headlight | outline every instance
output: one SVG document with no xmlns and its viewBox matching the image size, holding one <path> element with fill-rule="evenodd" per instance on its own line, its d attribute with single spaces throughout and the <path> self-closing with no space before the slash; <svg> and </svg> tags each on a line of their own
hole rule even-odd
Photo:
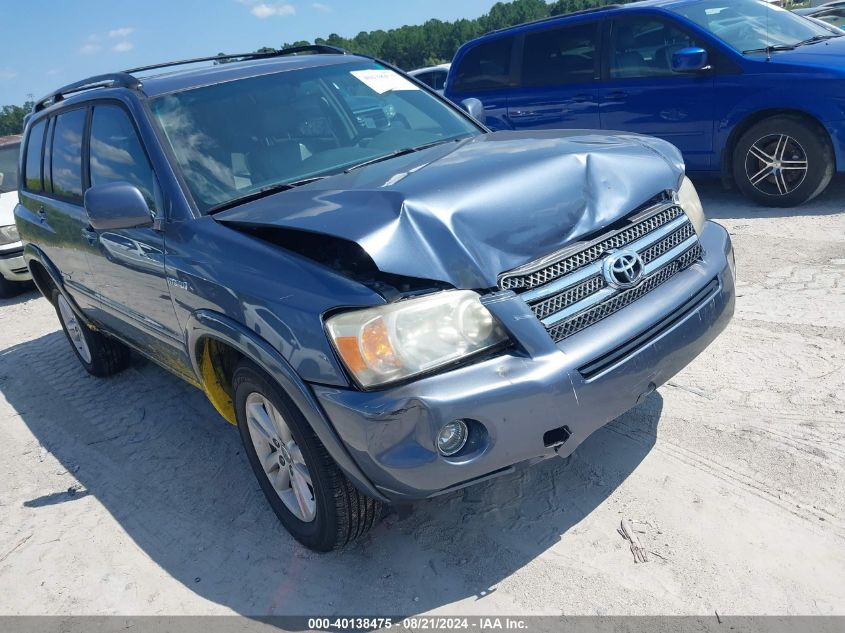
<svg viewBox="0 0 845 633">
<path fill-rule="evenodd" d="M 326 323 L 329 336 L 347 368 L 363 387 L 373 387 L 404 379 L 435 369 L 496 345 L 506 340 L 507 336 L 501 326 L 482 304 L 477 293 L 470 291 L 448 291 L 377 307 L 341 313 L 329 318 Z"/>
<path fill-rule="evenodd" d="M 4 226 L 0 227 L 0 245 L 3 245 L 13 243 L 20 241 L 19 234 L 16 225 L 12 225 Z"/>
<path fill-rule="evenodd" d="M 686 213 L 692 223 L 697 234 L 701 234 L 706 219 L 701 201 L 693 184 L 687 176 L 684 176 L 677 194 L 677 202 Z"/>
</svg>

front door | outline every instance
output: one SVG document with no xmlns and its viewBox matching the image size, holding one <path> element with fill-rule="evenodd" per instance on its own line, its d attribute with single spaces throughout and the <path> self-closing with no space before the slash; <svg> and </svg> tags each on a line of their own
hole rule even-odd
<svg viewBox="0 0 845 633">
<path fill-rule="evenodd" d="M 599 22 L 586 22 L 531 31 L 518 40 L 521 51 L 517 87 L 511 91 L 508 103 L 508 118 L 513 128 L 522 130 L 567 128 L 598 129 L 600 125 L 598 104 L 599 42 Z"/>
<path fill-rule="evenodd" d="M 601 129 L 635 132 L 659 137 L 675 145 L 683 154 L 687 168 L 692 171 L 706 171 L 712 168 L 714 100 L 714 75 L 710 70 L 691 74 L 674 73 L 671 68 L 672 54 L 680 49 L 698 45 L 686 31 L 671 21 L 649 16 L 613 19 L 607 39 L 605 80 L 600 91 Z"/>
<path fill-rule="evenodd" d="M 101 320 L 111 329 L 137 346 L 166 362 L 174 349 L 181 350 L 183 343 L 166 279 L 164 266 L 165 250 L 164 234 L 157 228 L 139 228 L 89 231 L 96 250 L 90 258 L 96 296 L 101 304 Z M 89 172 L 91 187 L 116 182 L 127 182 L 140 189 L 154 214 L 159 212 L 156 193 L 157 188 L 154 174 L 135 127 L 127 111 L 117 104 L 96 104 L 93 109 L 90 132 Z"/>
</svg>

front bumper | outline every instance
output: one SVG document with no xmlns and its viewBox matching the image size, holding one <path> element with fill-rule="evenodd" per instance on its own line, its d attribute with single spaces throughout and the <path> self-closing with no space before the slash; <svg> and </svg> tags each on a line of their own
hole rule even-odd
<svg viewBox="0 0 845 633">
<path fill-rule="evenodd" d="M 708 222 L 701 236 L 704 258 L 638 301 L 556 345 L 523 301 L 511 293 L 503 293 L 487 305 L 519 343 L 519 348 L 481 362 L 382 391 L 366 392 L 314 385 L 313 390 L 354 460 L 378 489 L 392 501 L 426 498 L 506 471 L 515 464 L 568 455 L 594 431 L 631 408 L 693 360 L 724 329 L 732 316 L 735 302 L 733 254 L 729 236 L 721 226 Z M 474 420 L 483 427 L 477 450 L 463 458 L 442 458 L 435 449 L 436 432 L 447 422 L 457 419 Z M 565 438 L 563 444 L 550 445 L 550 438 Z"/>
<path fill-rule="evenodd" d="M 23 256 L 23 250 L 22 245 L 19 241 L 18 243 L 0 246 L 0 276 L 9 281 L 13 281 L 22 282 L 31 280 L 31 276 Z"/>
</svg>

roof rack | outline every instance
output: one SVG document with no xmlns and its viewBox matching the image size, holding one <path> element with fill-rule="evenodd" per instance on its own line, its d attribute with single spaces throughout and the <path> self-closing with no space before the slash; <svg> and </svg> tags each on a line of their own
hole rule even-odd
<svg viewBox="0 0 845 633">
<path fill-rule="evenodd" d="M 182 60 L 162 63 L 129 69 L 123 72 L 130 74 L 171 67 L 211 61 L 260 59 L 305 53 L 320 54 L 349 54 L 345 49 L 328 45 L 317 44 L 292 47 L 264 52 L 256 52 L 240 54 L 228 54 Z"/>
<path fill-rule="evenodd" d="M 348 54 L 348 51 L 338 47 L 322 44 L 290 47 L 273 51 L 211 56 L 156 64 L 129 69 L 121 72 L 94 76 L 65 86 L 48 94 L 34 103 L 33 113 L 40 111 L 49 105 L 57 103 L 71 94 L 95 88 L 120 87 L 131 89 L 137 89 L 141 87 L 141 81 L 132 75 L 136 73 L 177 66 L 211 61 L 260 59 L 307 53 L 314 54 Z"/>
<path fill-rule="evenodd" d="M 511 30 L 518 27 L 543 23 L 558 20 L 562 18 L 588 14 L 600 12 L 608 10 L 623 8 L 624 5 L 618 4 L 609 4 L 601 6 L 579 10 L 563 14 L 546 17 L 516 25 L 493 30 L 488 33 L 497 33 Z"/>
<path fill-rule="evenodd" d="M 113 87 L 123 87 L 131 89 L 137 89 L 141 85 L 139 80 L 127 73 L 111 73 L 91 77 L 65 86 L 54 91 L 36 101 L 33 107 L 33 112 L 37 112 L 52 104 L 62 101 L 66 96 L 87 90 L 96 88 Z"/>
</svg>

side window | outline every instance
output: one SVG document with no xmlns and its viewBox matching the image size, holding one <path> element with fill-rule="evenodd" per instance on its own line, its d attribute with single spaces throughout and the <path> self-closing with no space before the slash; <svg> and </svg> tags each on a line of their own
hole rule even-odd
<svg viewBox="0 0 845 633">
<path fill-rule="evenodd" d="M 46 140 L 44 144 L 44 152 L 42 164 L 43 174 L 43 189 L 46 194 L 52 192 L 51 165 L 52 142 L 56 118 L 50 118 L 46 130 Z"/>
<path fill-rule="evenodd" d="M 444 90 L 445 84 L 447 77 L 447 72 L 437 71 L 432 74 L 432 79 L 429 84 L 433 89 L 438 90 Z"/>
<path fill-rule="evenodd" d="M 94 109 L 92 118 L 90 142 L 90 178 L 92 186 L 118 182 L 128 182 L 140 190 L 151 209 L 155 211 L 154 178 L 151 166 L 135 129 L 127 113 L 120 107 L 107 105 L 103 106 L 97 105 Z"/>
<path fill-rule="evenodd" d="M 53 135 L 51 170 L 53 194 L 77 203 L 82 203 L 82 141 L 87 113 L 86 109 L 80 108 L 59 114 L 56 118 L 55 129 Z"/>
<path fill-rule="evenodd" d="M 425 84 L 430 87 L 433 87 L 433 75 L 430 71 L 426 73 L 422 73 L 418 74 L 415 78 L 419 81 Z"/>
<path fill-rule="evenodd" d="M 25 170 L 24 179 L 26 189 L 33 192 L 38 192 L 42 191 L 42 177 L 41 168 L 42 148 L 46 124 L 42 121 L 32 127 L 27 141 Z"/>
<path fill-rule="evenodd" d="M 522 85 L 535 87 L 587 82 L 594 81 L 596 74 L 598 28 L 597 23 L 588 23 L 550 29 L 526 34 L 524 42 L 522 72 Z"/>
<path fill-rule="evenodd" d="M 454 84 L 455 92 L 469 92 L 477 90 L 487 90 L 507 87 L 510 80 L 511 57 L 514 37 L 504 37 L 484 42 L 473 48 L 462 58 L 456 71 L 456 78 Z"/>
<path fill-rule="evenodd" d="M 668 23 L 657 19 L 643 17 L 633 19 L 616 21 L 613 25 L 610 46 L 610 78 L 638 78 L 668 76 L 674 75 L 671 69 L 672 54 L 681 49 L 698 45 L 690 36 Z"/>
</svg>

